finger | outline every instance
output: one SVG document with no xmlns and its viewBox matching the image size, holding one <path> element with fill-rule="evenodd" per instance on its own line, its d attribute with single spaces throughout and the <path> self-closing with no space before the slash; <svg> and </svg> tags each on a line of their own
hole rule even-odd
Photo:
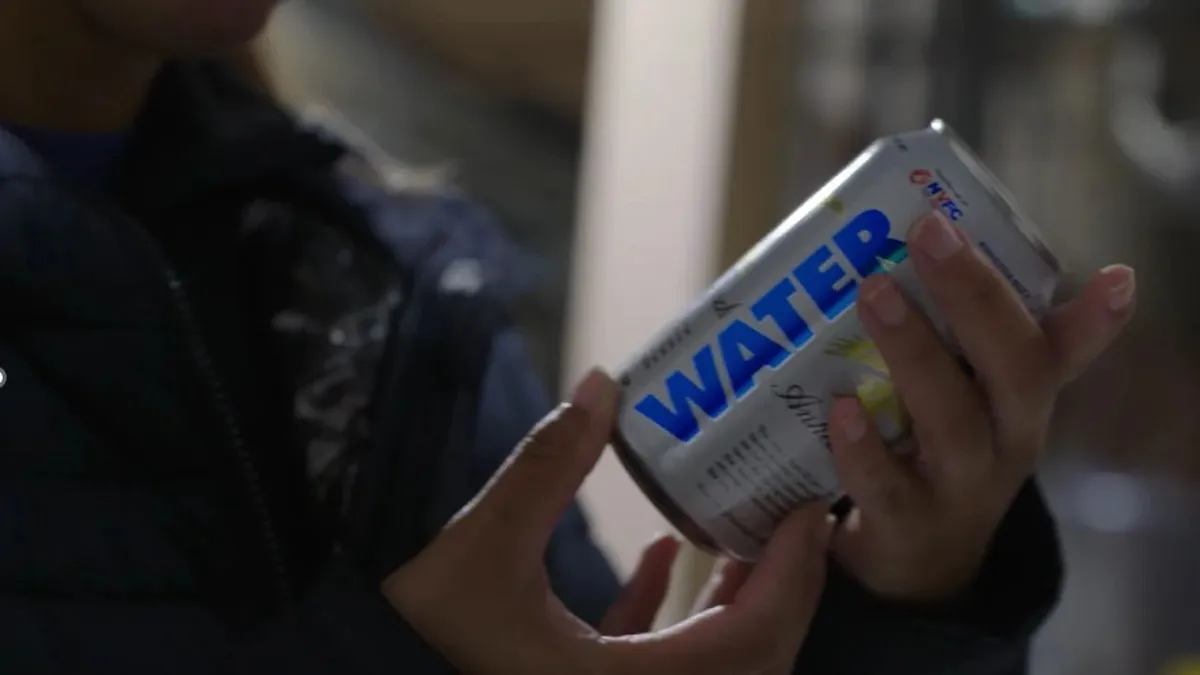
<svg viewBox="0 0 1200 675">
<path fill-rule="evenodd" d="M 917 272 L 984 388 L 1002 440 L 1001 448 L 1040 446 L 1059 379 L 1049 345 L 1040 326 L 1022 303 L 1013 287 L 970 241 L 965 233 L 953 226 L 942 214 L 936 212 L 922 220 L 914 227 L 911 236 Z"/>
<path fill-rule="evenodd" d="M 865 514 L 861 508 L 854 506 L 842 520 L 834 531 L 831 548 L 837 560 L 847 569 L 860 569 L 879 558 L 879 552 L 890 547 L 888 536 L 912 536 L 880 523 L 878 519 Z M 876 593 L 880 589 L 872 588 Z"/>
<path fill-rule="evenodd" d="M 791 663 L 802 644 L 822 591 L 828 549 L 833 526 L 824 503 L 814 503 L 797 510 L 779 525 L 757 566 L 735 594 L 732 604 L 712 608 L 666 630 L 628 642 L 615 642 L 618 658 L 639 666 L 634 672 L 726 673 L 735 672 L 759 673 Z"/>
<path fill-rule="evenodd" d="M 696 613 L 719 606 L 731 604 L 739 591 L 754 569 L 753 564 L 732 560 L 726 560 L 714 572 L 705 588 L 699 595 L 692 613 Z"/>
<path fill-rule="evenodd" d="M 918 497 L 918 491 L 912 473 L 885 445 L 882 438 L 867 416 L 862 404 L 856 398 L 843 398 L 835 401 L 830 410 L 831 446 L 838 477 L 845 492 L 859 509 L 865 511 L 872 520 L 888 521 L 910 513 Z"/>
<path fill-rule="evenodd" d="M 540 558 L 554 528 L 605 448 L 614 421 L 618 392 L 615 383 L 601 371 L 593 371 L 576 388 L 570 404 L 561 406 L 538 424 L 463 513 L 481 524 L 476 535 L 489 537 L 496 545 Z"/>
<path fill-rule="evenodd" d="M 1124 265 L 1113 265 L 1103 269 L 1090 279 L 1077 297 L 1052 311 L 1043 321 L 1043 330 L 1049 342 L 1053 357 L 1059 365 L 1060 385 L 1065 385 L 1077 377 L 1110 346 L 1134 314 L 1136 302 L 1136 278 L 1134 270 Z"/>
<path fill-rule="evenodd" d="M 646 548 L 634 573 L 600 623 L 599 628 L 602 635 L 620 636 L 646 632 L 650 630 L 668 591 L 671 571 L 680 548 L 679 540 L 669 535 L 663 535 Z"/>
<path fill-rule="evenodd" d="M 764 640 L 770 645 L 781 645 L 786 651 L 800 646 L 822 591 L 827 557 L 834 524 L 827 505 L 822 502 L 808 505 L 795 511 L 778 526 L 760 560 L 737 590 L 723 617 L 725 640 L 751 644 Z"/>
<path fill-rule="evenodd" d="M 919 435 L 922 456 L 934 488 L 945 489 L 962 485 L 970 476 L 984 473 L 993 460 L 989 445 L 989 421 L 986 405 L 977 386 L 969 377 L 935 330 L 905 297 L 894 280 L 885 275 L 876 275 L 864 280 L 861 290 L 860 318 L 887 365 L 891 380 Z M 868 463 L 869 468 L 879 469 L 880 464 Z M 851 452 L 852 457 L 862 460 L 861 456 Z"/>
</svg>

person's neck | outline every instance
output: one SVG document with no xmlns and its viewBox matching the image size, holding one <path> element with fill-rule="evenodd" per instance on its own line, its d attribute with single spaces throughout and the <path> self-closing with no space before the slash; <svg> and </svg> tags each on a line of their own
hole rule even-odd
<svg viewBox="0 0 1200 675">
<path fill-rule="evenodd" d="M 150 54 L 142 53 L 109 37 L 93 26 L 68 3 L 54 0 L 3 0 L 0 4 L 0 122 L 67 132 L 106 132 L 122 130 L 132 125 L 141 110 L 161 60 Z"/>
</svg>

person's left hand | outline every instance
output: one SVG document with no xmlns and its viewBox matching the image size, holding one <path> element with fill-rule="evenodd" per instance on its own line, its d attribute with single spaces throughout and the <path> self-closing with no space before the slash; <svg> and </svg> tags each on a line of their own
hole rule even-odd
<svg viewBox="0 0 1200 675">
<path fill-rule="evenodd" d="M 635 635 L 649 632 L 664 602 L 669 586 L 672 568 L 681 547 L 680 541 L 672 536 L 666 535 L 657 538 L 644 549 L 637 567 L 598 627 L 602 634 L 616 636 Z M 717 563 L 705 586 L 696 597 L 691 613 L 695 615 L 713 608 L 732 604 L 753 570 L 753 564 L 721 558 Z M 788 675 L 795 667 L 789 663 L 771 671 L 768 675 Z"/>
<path fill-rule="evenodd" d="M 887 600 L 946 601 L 967 588 L 976 577 L 993 536 L 1019 489 L 1028 479 L 1042 450 L 1057 393 L 1107 348 L 1128 321 L 1134 310 L 1135 280 L 1132 268 L 1114 265 L 1093 276 L 1077 298 L 1053 311 L 1039 324 L 1025 308 L 1010 285 L 959 230 L 938 213 L 923 218 L 910 232 L 909 247 L 919 278 L 951 330 L 975 375 L 968 374 L 926 319 L 886 275 L 871 276 L 860 287 L 859 316 L 889 367 L 893 383 L 912 419 L 913 452 L 890 452 L 856 398 L 839 399 L 831 409 L 830 424 L 834 457 L 843 486 L 855 507 L 835 536 L 834 550 L 839 562 L 867 588 Z"/>
<path fill-rule="evenodd" d="M 661 535 L 644 549 L 637 566 L 615 601 L 608 610 L 598 626 L 601 635 L 624 636 L 650 632 L 667 595 L 673 566 L 681 547 L 680 541 L 671 535 Z"/>
</svg>

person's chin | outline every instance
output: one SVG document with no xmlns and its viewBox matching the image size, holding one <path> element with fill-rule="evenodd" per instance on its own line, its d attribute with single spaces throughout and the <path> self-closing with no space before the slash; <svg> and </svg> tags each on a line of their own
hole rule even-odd
<svg viewBox="0 0 1200 675">
<path fill-rule="evenodd" d="M 239 46 L 252 40 L 266 27 L 275 4 L 275 0 L 207 0 L 203 2 L 191 2 L 188 6 L 194 9 L 191 16 L 185 18 L 185 24 L 182 28 L 187 32 L 186 39 L 174 46 L 183 47 L 185 51 L 200 53 L 221 50 Z"/>
</svg>

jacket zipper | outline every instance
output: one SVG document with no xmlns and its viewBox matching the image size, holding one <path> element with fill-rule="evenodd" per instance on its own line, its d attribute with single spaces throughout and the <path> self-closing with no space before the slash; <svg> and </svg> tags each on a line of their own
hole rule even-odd
<svg viewBox="0 0 1200 675">
<path fill-rule="evenodd" d="M 445 347 L 445 338 L 430 341 L 422 329 L 439 319 L 420 316 L 433 290 L 427 278 L 423 284 L 418 275 L 400 278 L 400 285 L 408 290 L 406 301 L 397 306 L 369 413 L 372 434 L 351 496 L 347 543 L 366 565 L 369 574 L 382 577 L 396 564 L 402 564 L 420 551 L 442 523 L 432 526 L 421 518 L 436 507 L 433 499 L 455 454 L 465 452 L 474 428 L 475 403 L 487 356 L 464 364 L 461 353 L 448 360 L 457 366 L 454 375 L 439 374 L 432 368 L 448 359 L 439 351 Z M 439 400 L 428 397 L 412 402 L 403 419 L 381 414 L 399 399 L 398 387 L 419 392 L 426 384 L 444 388 L 447 377 L 456 382 L 456 391 Z M 447 238 L 444 234 L 427 245 L 425 259 L 444 246 Z M 397 522 L 387 520 L 399 512 L 407 514 Z M 429 448 L 442 448 L 440 453 L 421 452 Z M 457 322 L 460 329 L 475 322 Z M 461 371 L 469 371 L 473 376 L 467 377 Z M 449 312 L 449 302 L 442 309 Z"/>
<path fill-rule="evenodd" d="M 169 290 L 193 361 L 202 377 L 240 471 L 240 477 L 257 519 L 257 524 L 263 539 L 278 599 L 287 611 L 293 608 L 292 586 L 279 538 L 267 505 L 258 469 L 248 449 L 241 426 L 214 364 L 211 354 L 199 330 L 197 319 L 183 284 L 175 270 L 164 260 L 165 256 L 155 247 L 161 268 L 166 277 Z"/>
<path fill-rule="evenodd" d="M 382 576 L 392 571 L 379 564 L 393 553 L 383 541 L 403 541 L 401 557 L 405 560 L 419 548 L 419 526 L 413 505 L 419 502 L 415 497 L 427 484 L 427 477 L 413 467 L 404 449 L 430 447 L 395 429 L 400 420 L 383 415 L 384 404 L 398 399 L 398 386 L 417 387 L 428 379 L 423 376 L 413 377 L 413 368 L 430 365 L 433 357 L 417 358 L 421 343 L 422 306 L 423 298 L 417 276 L 403 276 L 397 280 L 404 296 L 389 319 L 389 331 L 367 415 L 371 430 L 348 501 L 349 509 L 343 524 L 343 540 L 348 551 L 363 565 L 371 578 Z M 412 419 L 423 419 L 422 428 L 435 426 L 433 411 L 423 411 Z M 431 256 L 442 242 L 438 241 L 426 249 Z M 402 514 L 400 523 L 388 521 L 387 517 Z M 415 486 L 406 484 L 407 479 L 416 477 L 418 481 Z M 397 508 L 396 499 L 408 500 Z M 409 471 L 398 471 L 399 466 L 408 466 Z M 391 532 L 392 537 L 384 537 L 384 530 Z M 431 402 L 423 398 L 419 404 Z"/>
<path fill-rule="evenodd" d="M 198 321 L 185 287 L 177 272 L 157 242 L 137 223 L 121 212 L 102 200 L 88 200 L 128 227 L 149 251 L 165 281 L 176 315 L 178 327 L 186 343 L 191 360 L 199 373 L 237 465 L 240 481 L 254 513 L 270 567 L 273 589 L 278 601 L 286 611 L 294 607 L 291 576 L 286 564 L 281 543 L 268 508 L 258 469 L 249 451 L 241 426 L 199 327 Z"/>
</svg>

